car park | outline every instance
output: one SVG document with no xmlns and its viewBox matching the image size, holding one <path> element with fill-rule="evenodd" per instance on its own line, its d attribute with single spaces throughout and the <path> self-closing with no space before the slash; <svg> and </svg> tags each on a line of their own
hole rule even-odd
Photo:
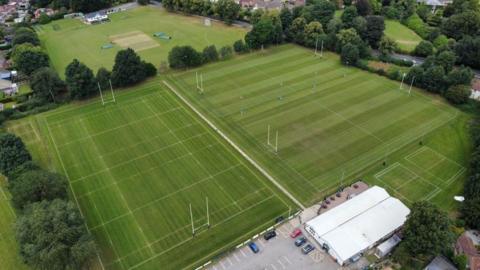
<svg viewBox="0 0 480 270">
<path fill-rule="evenodd" d="M 248 243 L 249 248 L 251 249 L 253 253 L 258 253 L 260 251 L 258 247 L 254 242 L 249 242 L 251 243 Z"/>
<path fill-rule="evenodd" d="M 295 238 L 302 234 L 302 231 L 298 228 L 294 230 L 290 235 L 291 238 Z"/>
<path fill-rule="evenodd" d="M 309 253 L 315 249 L 315 247 L 309 243 L 307 244 L 306 245 L 302 247 L 302 251 L 304 254 L 308 254 Z"/>
<path fill-rule="evenodd" d="M 306 244 L 306 238 L 304 237 L 300 237 L 296 239 L 294 243 L 295 243 L 295 246 L 299 247 L 303 245 L 305 242 Z"/>
<path fill-rule="evenodd" d="M 273 238 L 277 235 L 275 231 L 273 230 L 269 231 L 267 231 L 264 236 L 265 241 L 266 240 L 269 240 Z"/>
</svg>

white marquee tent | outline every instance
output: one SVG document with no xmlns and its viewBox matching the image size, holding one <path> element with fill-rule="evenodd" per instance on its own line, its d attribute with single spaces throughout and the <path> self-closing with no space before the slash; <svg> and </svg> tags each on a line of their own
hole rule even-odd
<svg viewBox="0 0 480 270">
<path fill-rule="evenodd" d="M 366 250 L 374 246 L 391 235 L 403 225 L 410 211 L 401 201 L 390 196 L 384 189 L 377 186 L 374 186 L 369 189 L 306 223 L 305 228 L 318 242 L 322 247 L 326 248 L 331 256 L 341 265 L 347 264 L 352 258 L 356 257 Z"/>
</svg>

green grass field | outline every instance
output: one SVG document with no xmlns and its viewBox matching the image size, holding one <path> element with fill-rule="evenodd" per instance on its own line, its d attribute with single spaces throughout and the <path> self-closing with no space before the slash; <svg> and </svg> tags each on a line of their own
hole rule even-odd
<svg viewBox="0 0 480 270">
<path fill-rule="evenodd" d="M 421 37 L 417 35 L 414 31 L 405 26 L 399 22 L 394 20 L 385 20 L 385 29 L 384 34 L 391 39 L 395 40 L 400 50 L 406 52 L 412 52 L 422 39 Z"/>
<path fill-rule="evenodd" d="M 214 44 L 219 48 L 225 45 L 232 45 L 234 41 L 244 38 L 246 30 L 238 27 L 229 27 L 220 23 L 212 22 L 212 27 L 205 26 L 203 19 L 196 17 L 188 17 L 166 12 L 162 9 L 151 7 L 142 7 L 136 9 L 110 15 L 111 22 L 97 25 L 87 25 L 76 19 L 67 19 L 56 21 L 36 28 L 42 42 L 42 46 L 46 48 L 56 70 L 63 76 L 65 68 L 75 57 L 85 63 L 95 71 L 101 67 L 111 68 L 117 51 L 124 48 L 116 45 L 111 49 L 101 49 L 102 45 L 108 44 L 110 36 L 139 31 L 152 39 L 158 46 L 153 48 L 139 51 L 141 57 L 157 66 L 168 57 L 168 53 L 175 45 L 190 45 L 201 51 L 205 46 Z M 171 36 L 172 40 L 163 40 L 152 36 L 157 32 L 163 32 Z"/>
<path fill-rule="evenodd" d="M 161 84 L 154 80 L 132 91 L 121 92 L 117 96 L 117 103 L 103 107 L 98 100 L 82 105 L 69 105 L 61 109 L 12 123 L 7 128 L 22 137 L 38 162 L 47 167 L 53 167 L 68 177 L 73 191 L 72 197 L 78 202 L 85 217 L 88 226 L 101 250 L 100 256 L 105 269 L 173 269 L 194 268 L 233 245 L 236 245 L 273 224 L 276 217 L 287 214 L 290 206 L 295 207 L 262 176 L 191 112 L 170 92 L 162 89 Z M 193 218 L 198 232 L 193 239 L 188 207 L 191 202 L 193 209 Z M 211 228 L 206 228 L 206 197 L 208 196 Z"/>
<path fill-rule="evenodd" d="M 371 183 L 383 186 L 408 203 L 422 199 L 428 199 L 438 202 L 444 209 L 452 209 L 456 206 L 452 198 L 454 194 L 461 191 L 465 174 L 466 154 L 469 150 L 466 128 L 468 117 L 436 97 L 428 96 L 415 89 L 410 97 L 405 85 L 403 90 L 399 89 L 400 83 L 358 69 L 341 66 L 337 55 L 328 53 L 325 58 L 314 57 L 312 51 L 293 45 L 285 45 L 270 49 L 264 53 L 260 52 L 240 57 L 232 61 L 218 63 L 180 73 L 170 74 L 169 81 L 253 156 L 302 202 L 308 206 L 334 191 L 343 183 L 349 183 L 359 178 Z M 203 75 L 205 92 L 201 95 L 196 89 L 195 76 L 197 72 Z M 274 151 L 276 131 L 278 131 L 278 154 Z M 270 126 L 270 146 L 268 142 L 268 126 Z"/>
<path fill-rule="evenodd" d="M 13 209 L 10 204 L 8 194 L 5 190 L 5 179 L 0 176 L 0 251 L 0 269 L 15 269 L 17 270 L 28 269 L 22 262 L 20 257 L 18 253 L 18 248 L 17 243 L 15 237 L 14 226 L 16 215 Z"/>
</svg>

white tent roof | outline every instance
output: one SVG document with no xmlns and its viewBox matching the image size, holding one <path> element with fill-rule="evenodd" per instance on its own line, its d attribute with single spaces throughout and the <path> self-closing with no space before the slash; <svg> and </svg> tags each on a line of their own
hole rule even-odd
<svg viewBox="0 0 480 270">
<path fill-rule="evenodd" d="M 314 230 L 318 238 L 327 243 L 331 250 L 330 253 L 342 264 L 349 259 L 366 249 L 372 246 L 380 240 L 386 237 L 403 225 L 410 210 L 399 200 L 392 197 L 382 188 L 374 186 L 355 197 L 334 208 L 312 220 L 307 222 L 307 226 Z"/>
</svg>

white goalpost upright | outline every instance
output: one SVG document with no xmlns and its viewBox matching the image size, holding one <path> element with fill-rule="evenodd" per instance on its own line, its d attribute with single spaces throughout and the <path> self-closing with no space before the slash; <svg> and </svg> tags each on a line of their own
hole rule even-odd
<svg viewBox="0 0 480 270">
<path fill-rule="evenodd" d="M 315 56 L 319 55 L 318 54 L 318 37 L 317 37 L 315 45 Z M 321 46 L 320 57 L 323 57 L 323 39 L 321 42 Z"/>
<path fill-rule="evenodd" d="M 268 125 L 267 130 L 267 145 L 271 147 L 272 147 L 276 154 L 278 151 L 278 130 L 276 131 L 275 138 L 275 144 L 273 145 L 271 144 L 270 139 L 270 125 Z"/>
<path fill-rule="evenodd" d="M 189 205 L 189 209 L 191 221 L 192 232 L 192 236 L 194 236 L 197 231 L 204 227 L 207 227 L 208 230 L 210 227 L 209 207 L 208 197 L 205 197 L 206 207 L 206 223 L 203 224 L 195 228 L 193 216 L 192 206 L 191 202 Z"/>
<path fill-rule="evenodd" d="M 102 89 L 99 82 L 97 82 L 97 84 L 99 91 L 102 103 L 102 105 L 105 105 L 109 103 L 116 103 L 116 100 L 112 85 L 111 80 L 109 80 L 109 84 L 111 92 L 112 98 L 108 100 L 104 97 L 102 90 Z"/>
<path fill-rule="evenodd" d="M 408 93 L 410 97 L 411 93 L 412 88 L 415 78 L 416 77 L 413 77 L 411 83 L 410 82 L 409 92 Z"/>
<path fill-rule="evenodd" d="M 203 74 L 201 74 L 199 75 L 197 71 L 196 73 L 196 86 L 198 91 L 203 94 L 204 90 L 203 83 Z"/>
</svg>

